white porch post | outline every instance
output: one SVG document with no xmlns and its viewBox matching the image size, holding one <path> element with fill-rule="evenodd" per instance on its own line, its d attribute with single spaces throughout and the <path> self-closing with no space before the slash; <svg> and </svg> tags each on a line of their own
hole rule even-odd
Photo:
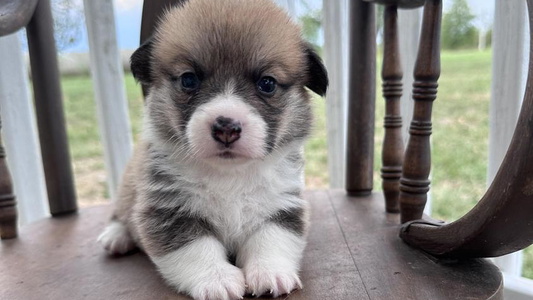
<svg viewBox="0 0 533 300">
<path fill-rule="evenodd" d="M 327 134 L 329 183 L 331 188 L 342 188 L 345 184 L 345 173 L 346 158 L 345 150 L 347 100 L 348 59 L 348 39 L 347 0 L 328 1 L 323 0 L 323 9 L 324 45 L 324 61 L 328 71 L 330 85 L 326 97 L 326 112 Z"/>
<path fill-rule="evenodd" d="M 124 81 L 124 77 L 119 50 L 117 45 L 113 3 L 112 0 L 84 0 L 84 6 L 86 23 L 89 40 L 91 65 L 91 73 L 94 85 L 100 131 L 104 149 L 109 191 L 112 199 L 116 199 L 116 190 L 127 162 L 132 152 L 132 137 Z"/>
<path fill-rule="evenodd" d="M 0 38 L 0 110 L 2 121 L 2 134 L 4 138 L 8 165 L 13 178 L 14 190 L 16 196 L 19 225 L 32 222 L 49 215 L 46 187 L 44 181 L 44 174 L 38 138 L 35 114 L 30 96 L 28 82 L 28 72 L 24 63 L 20 43 L 19 37 L 17 33 Z"/>
<path fill-rule="evenodd" d="M 528 59 L 526 55 L 528 51 L 529 40 L 527 28 L 526 15 L 527 10 L 525 1 L 496 1 L 492 46 L 493 50 L 492 87 L 492 94 L 490 108 L 489 158 L 488 176 L 488 185 L 492 182 L 505 155 L 514 131 L 524 93 Z M 522 269 L 522 252 L 512 254 L 494 259 L 500 269 L 510 275 L 520 276 Z"/>
<path fill-rule="evenodd" d="M 533 280 L 521 277 L 510 275 L 504 273 L 504 299 L 509 300 L 529 300 L 533 299 Z"/>
</svg>

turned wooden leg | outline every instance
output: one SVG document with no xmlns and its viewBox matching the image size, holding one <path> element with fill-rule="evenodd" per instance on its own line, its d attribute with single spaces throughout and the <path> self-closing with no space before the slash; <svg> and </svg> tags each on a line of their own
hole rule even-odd
<svg viewBox="0 0 533 300">
<path fill-rule="evenodd" d="M 431 120 L 433 103 L 437 95 L 438 79 L 440 75 L 440 29 L 442 10 L 442 0 L 428 0 L 425 5 L 421 35 L 417 59 L 415 66 L 413 87 L 414 113 L 409 132 L 410 136 L 405 155 L 402 174 L 400 181 L 400 197 L 401 223 L 421 218 L 427 199 L 430 181 L 428 179 L 431 167 L 430 136 L 432 132 L 432 124 Z"/>
<path fill-rule="evenodd" d="M 5 152 L 2 146 L 2 140 L 0 134 L 0 239 L 9 239 L 17 237 L 17 214 L 15 205 L 16 205 L 15 197 L 13 193 L 13 187 L 11 177 L 5 159 Z M 0 121 L 0 131 L 1 129 L 1 119 Z"/>
<path fill-rule="evenodd" d="M 399 182 L 402 170 L 403 152 L 404 149 L 401 128 L 402 130 L 402 119 L 400 113 L 400 99 L 402 95 L 402 78 L 403 74 L 400 59 L 398 36 L 397 15 L 397 7 L 392 5 L 386 7 L 384 13 L 384 47 L 382 71 L 383 91 L 383 96 L 386 102 L 386 109 L 384 121 L 385 132 L 382 151 L 382 162 L 381 175 L 383 182 L 383 190 L 386 203 L 386 211 L 392 213 L 397 213 L 400 211 L 399 204 Z"/>
</svg>

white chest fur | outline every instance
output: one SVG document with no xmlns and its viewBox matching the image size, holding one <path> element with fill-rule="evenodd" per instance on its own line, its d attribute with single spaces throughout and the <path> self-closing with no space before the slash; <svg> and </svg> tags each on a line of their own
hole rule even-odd
<svg viewBox="0 0 533 300">
<path fill-rule="evenodd" d="M 206 220 L 213 226 L 222 242 L 228 250 L 232 251 L 269 218 L 281 210 L 304 206 L 303 200 L 298 195 L 303 188 L 303 162 L 298 155 L 301 151 L 299 145 L 295 145 L 284 152 L 273 155 L 262 161 L 256 161 L 240 166 L 215 167 L 196 163 L 192 165 L 188 164 L 170 165 L 165 166 L 166 171 L 174 174 L 181 179 L 171 186 L 167 186 L 166 189 L 179 189 L 189 195 L 186 199 L 180 202 L 180 208 Z"/>
</svg>

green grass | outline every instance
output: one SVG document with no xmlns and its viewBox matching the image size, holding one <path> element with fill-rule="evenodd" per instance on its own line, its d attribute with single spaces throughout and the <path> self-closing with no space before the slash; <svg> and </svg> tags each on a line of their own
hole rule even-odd
<svg viewBox="0 0 533 300">
<path fill-rule="evenodd" d="M 442 75 L 439 81 L 439 95 L 434 105 L 433 164 L 432 178 L 433 182 L 434 209 L 433 213 L 436 217 L 451 220 L 459 218 L 472 208 L 485 192 L 488 157 L 488 129 L 489 123 L 488 114 L 490 98 L 491 64 L 491 52 L 482 52 L 462 51 L 458 52 L 445 53 L 442 57 Z"/>
<path fill-rule="evenodd" d="M 433 217 L 451 221 L 460 217 L 473 207 L 482 196 L 486 189 L 488 126 L 488 110 L 490 98 L 491 60 L 491 52 L 463 51 L 442 53 L 442 73 L 439 82 L 439 93 L 433 109 L 432 164 L 431 180 Z M 100 143 L 91 80 L 86 76 L 62 78 L 70 146 L 74 164 L 79 200 L 82 205 L 104 201 L 107 196 L 102 151 L 102 147 Z M 314 134 L 306 146 L 306 179 L 308 186 L 315 188 L 328 187 L 325 111 L 326 101 L 317 97 L 313 102 L 316 117 Z M 140 89 L 131 76 L 126 73 L 126 87 L 129 104 L 129 110 L 134 136 L 140 131 L 143 102 Z M 375 168 L 375 188 L 379 190 L 381 186 L 379 175 L 383 129 L 384 102 L 378 88 L 376 105 Z M 525 251 L 524 276 L 533 278 L 533 247 Z M 413 73 L 405 71 L 406 76 Z"/>
<path fill-rule="evenodd" d="M 305 155 L 306 165 L 305 174 L 307 187 L 312 188 L 320 188 L 327 187 L 329 178 L 328 177 L 327 157 L 326 134 L 326 104 L 325 100 L 318 96 L 313 98 L 313 109 L 315 116 L 313 130 L 313 134 L 306 144 L 305 149 Z"/>
<path fill-rule="evenodd" d="M 71 154 L 74 160 L 80 159 L 102 157 L 102 147 L 99 140 L 99 130 L 97 125 L 96 108 L 94 97 L 92 82 L 89 76 L 81 76 L 77 77 L 66 77 L 62 79 L 62 84 L 67 123 Z M 134 135 L 140 132 L 143 101 L 140 87 L 136 84 L 131 75 L 127 74 L 125 78 L 130 118 Z"/>
<path fill-rule="evenodd" d="M 87 76 L 62 78 L 62 85 L 70 150 L 73 161 L 77 193 L 80 205 L 85 206 L 105 202 L 109 195 L 107 188 L 103 157 L 103 151 L 99 136 L 99 131 L 96 114 L 96 107 L 91 79 Z M 142 116 L 143 99 L 140 88 L 129 74 L 125 78 L 131 126 L 135 138 L 140 131 Z"/>
</svg>

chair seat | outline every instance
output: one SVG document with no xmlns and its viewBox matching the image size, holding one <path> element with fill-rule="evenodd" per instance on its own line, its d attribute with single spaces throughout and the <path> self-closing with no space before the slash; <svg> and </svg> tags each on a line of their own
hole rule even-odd
<svg viewBox="0 0 533 300">
<path fill-rule="evenodd" d="M 399 215 L 384 213 L 383 197 L 379 194 L 358 198 L 347 197 L 343 190 L 326 191 L 307 191 L 304 196 L 310 201 L 312 209 L 312 222 L 301 273 L 304 289 L 291 294 L 289 299 L 351 299 L 502 299 L 502 275 L 492 263 L 482 259 L 456 260 L 438 260 L 403 243 L 399 237 Z M 142 253 L 116 258 L 108 257 L 95 240 L 108 221 L 112 207 L 106 205 L 81 210 L 77 215 L 42 220 L 23 227 L 19 238 L 0 242 L 0 299 L 190 299 L 178 294 L 165 284 L 147 257 Z"/>
</svg>

